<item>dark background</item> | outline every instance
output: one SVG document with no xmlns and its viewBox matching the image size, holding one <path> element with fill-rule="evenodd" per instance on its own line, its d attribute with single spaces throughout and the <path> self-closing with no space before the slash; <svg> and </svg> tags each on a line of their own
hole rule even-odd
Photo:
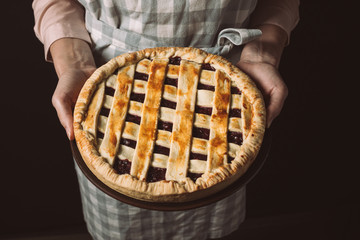
<svg viewBox="0 0 360 240">
<path fill-rule="evenodd" d="M 355 7 L 334 1 L 303 1 L 300 8 L 301 20 L 291 37 L 291 44 L 285 49 L 280 70 L 289 88 L 289 96 L 282 113 L 272 126 L 273 137 L 270 155 L 256 178 L 248 185 L 247 212 L 248 220 L 236 234 L 253 236 L 245 239 L 260 239 L 259 231 L 266 233 L 267 239 L 279 238 L 298 239 L 358 239 L 360 226 L 359 169 L 358 105 L 359 59 L 358 42 L 355 38 L 359 28 Z M 0 206 L 0 239 L 13 236 L 34 236 L 52 233 L 68 233 L 85 231 L 77 182 L 69 143 L 51 104 L 51 97 L 56 85 L 57 79 L 52 64 L 44 62 L 43 46 L 36 38 L 33 31 L 34 20 L 30 1 L 5 1 L 2 14 L 1 55 L 1 84 L 0 101 L 1 119 L 0 184 L 1 189 Z M 287 237 L 290 231 L 293 237 Z"/>
</svg>

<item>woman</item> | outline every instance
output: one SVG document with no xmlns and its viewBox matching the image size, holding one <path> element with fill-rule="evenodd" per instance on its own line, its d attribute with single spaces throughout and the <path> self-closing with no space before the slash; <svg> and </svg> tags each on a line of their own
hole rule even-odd
<svg viewBox="0 0 360 240">
<path fill-rule="evenodd" d="M 265 0 L 261 1 L 251 0 L 193 0 L 184 1 L 152 0 L 123 1 L 99 0 L 65 0 L 61 1 L 51 0 L 34 0 L 33 5 L 35 20 L 35 34 L 44 44 L 46 60 L 53 62 L 59 79 L 52 101 L 61 123 L 71 141 L 74 137 L 72 122 L 72 110 L 82 85 L 98 66 L 121 53 L 159 46 L 189 46 L 203 48 L 208 52 L 226 55 L 241 69 L 252 77 L 262 91 L 267 104 L 267 128 L 279 114 L 287 95 L 287 88 L 277 69 L 283 49 L 289 42 L 290 33 L 296 25 L 299 19 L 298 13 L 299 1 Z M 167 212 L 145 210 L 124 204 L 106 195 L 89 182 L 79 169 L 77 169 L 85 218 L 90 234 L 96 239 L 195 239 L 218 238 L 225 236 L 236 230 L 245 219 L 245 188 L 214 204 L 189 211 Z M 251 27 L 261 30 L 261 36 L 241 46 L 235 47 L 230 38 L 225 40 L 226 45 L 217 44 L 222 37 L 218 34 L 224 29 L 236 34 L 238 30 Z"/>
</svg>

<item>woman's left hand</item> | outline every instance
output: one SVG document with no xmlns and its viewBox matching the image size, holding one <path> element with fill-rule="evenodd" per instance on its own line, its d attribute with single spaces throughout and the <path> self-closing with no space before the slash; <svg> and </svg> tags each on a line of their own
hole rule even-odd
<svg viewBox="0 0 360 240">
<path fill-rule="evenodd" d="M 278 67 L 283 49 L 287 40 L 287 36 L 285 32 L 277 26 L 271 25 L 264 25 L 259 27 L 258 27 L 263 33 L 260 38 L 248 43 L 245 45 L 241 55 L 240 60 L 236 65 L 253 79 L 262 92 L 265 100 L 267 113 L 266 126 L 269 127 L 273 121 L 280 113 L 288 93 L 288 89 L 279 72 Z"/>
</svg>

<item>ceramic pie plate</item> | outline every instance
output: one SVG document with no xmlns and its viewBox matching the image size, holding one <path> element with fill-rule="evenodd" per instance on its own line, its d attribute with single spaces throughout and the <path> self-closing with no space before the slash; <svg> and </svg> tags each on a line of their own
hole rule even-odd
<svg viewBox="0 0 360 240">
<path fill-rule="evenodd" d="M 71 149 L 74 159 L 81 170 L 88 180 L 106 194 L 124 203 L 137 207 L 151 210 L 166 211 L 173 211 L 188 210 L 205 206 L 221 200 L 229 196 L 251 181 L 258 173 L 264 164 L 268 156 L 271 147 L 272 137 L 271 129 L 267 129 L 265 133 L 262 145 L 256 159 L 249 168 L 244 175 L 243 175 L 236 181 L 221 191 L 207 197 L 187 202 L 176 202 L 172 203 L 168 202 L 164 203 L 143 201 L 129 197 L 114 190 L 106 185 L 95 176 L 87 166 L 82 158 L 75 141 L 70 142 Z"/>
<path fill-rule="evenodd" d="M 74 129 L 76 144 L 84 162 L 92 173 L 102 182 L 119 193 L 138 200 L 154 203 L 158 203 L 179 206 L 178 202 L 186 202 L 185 206 L 208 203 L 203 200 L 214 195 L 214 201 L 222 196 L 219 192 L 233 185 L 244 174 L 254 161 L 261 147 L 265 130 L 265 105 L 260 91 L 247 75 L 223 58 L 194 48 L 179 48 L 164 47 L 143 50 L 118 56 L 96 70 L 86 82 L 79 95 L 74 111 Z M 230 189 L 229 194 L 235 191 Z"/>
</svg>

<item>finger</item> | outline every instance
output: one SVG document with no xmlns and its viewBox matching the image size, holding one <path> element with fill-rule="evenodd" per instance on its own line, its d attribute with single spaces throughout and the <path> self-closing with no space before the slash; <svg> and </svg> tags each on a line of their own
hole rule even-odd
<svg viewBox="0 0 360 240">
<path fill-rule="evenodd" d="M 273 91 L 271 91 L 269 100 L 267 108 L 267 127 L 268 129 L 271 125 L 273 121 L 280 113 L 283 107 L 283 106 L 288 94 L 288 91 L 285 85 L 282 87 L 273 89 Z"/>
<path fill-rule="evenodd" d="M 67 136 L 69 140 L 73 140 L 74 138 L 73 124 L 72 105 L 71 101 L 63 99 L 61 99 L 53 98 L 53 105 L 57 112 L 58 117 L 60 121 L 66 132 Z"/>
</svg>

